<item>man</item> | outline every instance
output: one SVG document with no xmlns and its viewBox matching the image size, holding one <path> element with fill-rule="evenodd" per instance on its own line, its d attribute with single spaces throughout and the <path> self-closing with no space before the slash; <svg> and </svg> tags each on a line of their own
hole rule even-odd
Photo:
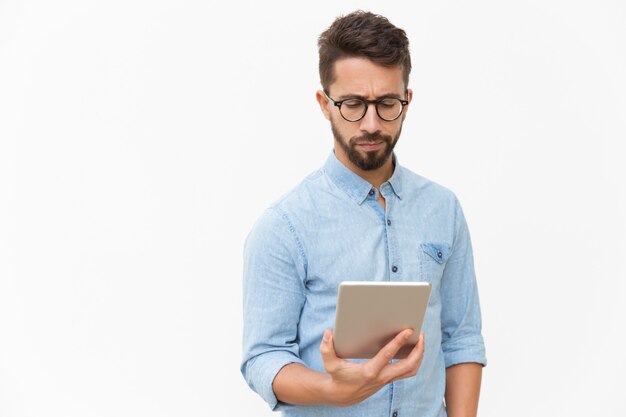
<svg viewBox="0 0 626 417">
<path fill-rule="evenodd" d="M 407 86 L 411 65 L 406 34 L 381 16 L 359 11 L 337 19 L 319 38 L 319 69 L 323 89 L 315 94 L 323 114 L 330 122 L 334 138 L 334 149 L 323 167 L 266 210 L 248 236 L 244 251 L 244 334 L 242 372 L 249 385 L 275 410 L 280 410 L 287 416 L 476 416 L 482 369 L 486 364 L 470 236 L 459 202 L 451 191 L 400 166 L 393 152 L 413 95 Z M 339 282 L 356 280 L 393 281 L 426 281 L 432 284 L 432 293 L 419 342 L 405 360 L 389 360 L 410 335 L 411 329 L 401 332 L 371 360 L 344 360 L 335 356 L 332 331 Z"/>
</svg>

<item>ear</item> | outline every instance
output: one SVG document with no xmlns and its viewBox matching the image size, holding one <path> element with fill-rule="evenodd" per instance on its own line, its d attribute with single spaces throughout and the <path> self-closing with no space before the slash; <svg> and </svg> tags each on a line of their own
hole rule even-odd
<svg viewBox="0 0 626 417">
<path fill-rule="evenodd" d="M 412 101 L 412 96 L 413 94 L 412 89 L 407 89 L 407 101 L 409 102 L 404 108 L 404 110 L 402 116 L 402 120 L 404 123 L 404 119 L 405 119 L 409 109 L 411 101 Z"/>
<path fill-rule="evenodd" d="M 330 120 L 330 107 L 329 102 L 322 90 L 317 90 L 316 93 L 316 100 L 317 100 L 321 110 L 324 115 L 326 119 Z"/>
</svg>

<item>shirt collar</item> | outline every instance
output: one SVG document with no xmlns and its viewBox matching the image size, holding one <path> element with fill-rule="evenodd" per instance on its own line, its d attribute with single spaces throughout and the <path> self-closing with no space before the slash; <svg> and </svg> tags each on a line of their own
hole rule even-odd
<svg viewBox="0 0 626 417">
<path fill-rule="evenodd" d="M 395 194 L 399 199 L 402 199 L 401 195 L 402 191 L 402 187 L 403 167 L 399 165 L 396 155 L 392 152 L 392 160 L 395 168 L 393 173 L 391 177 L 388 181 L 391 186 L 391 188 Z"/>
<path fill-rule="evenodd" d="M 328 158 L 323 168 L 324 171 L 337 186 L 347 193 L 350 198 L 360 205 L 365 201 L 373 185 L 368 182 L 350 170 L 337 159 L 333 151 Z M 392 153 L 392 160 L 395 166 L 394 172 L 388 182 L 396 196 L 401 199 L 402 173 L 402 169 L 398 163 L 395 153 Z"/>
</svg>

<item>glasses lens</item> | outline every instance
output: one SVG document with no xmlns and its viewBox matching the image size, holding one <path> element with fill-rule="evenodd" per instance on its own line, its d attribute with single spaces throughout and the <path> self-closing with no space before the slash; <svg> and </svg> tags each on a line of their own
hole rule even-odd
<svg viewBox="0 0 626 417">
<path fill-rule="evenodd" d="M 340 109 L 342 116 L 346 119 L 350 121 L 355 121 L 361 118 L 364 114 L 366 110 L 366 106 L 364 102 L 360 100 L 356 99 L 351 99 L 343 102 Z"/>
<path fill-rule="evenodd" d="M 402 109 L 402 105 L 400 100 L 391 98 L 386 99 L 378 103 L 377 108 L 378 114 L 382 119 L 390 121 L 395 119 L 401 115 Z"/>
</svg>

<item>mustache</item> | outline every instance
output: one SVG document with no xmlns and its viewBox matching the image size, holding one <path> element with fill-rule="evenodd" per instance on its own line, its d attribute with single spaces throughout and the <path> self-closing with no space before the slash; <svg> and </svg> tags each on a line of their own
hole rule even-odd
<svg viewBox="0 0 626 417">
<path fill-rule="evenodd" d="M 353 137 L 349 140 L 351 144 L 364 143 L 373 143 L 382 142 L 391 143 L 392 139 L 390 135 L 383 135 L 379 133 L 367 133 L 363 135 L 357 137 Z"/>
</svg>

